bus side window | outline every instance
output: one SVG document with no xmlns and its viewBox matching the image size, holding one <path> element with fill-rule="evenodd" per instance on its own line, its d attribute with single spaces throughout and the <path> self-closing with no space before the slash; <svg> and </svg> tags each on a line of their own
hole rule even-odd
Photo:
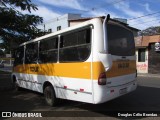
<svg viewBox="0 0 160 120">
<path fill-rule="evenodd" d="M 90 45 L 91 39 L 91 30 L 89 29 L 85 29 L 87 30 L 80 31 L 78 35 L 78 44 L 81 45 L 77 47 L 78 51 L 78 57 L 80 58 L 77 58 L 81 61 L 84 61 L 89 57 L 91 46 L 90 47 L 91 43 Z"/>
<path fill-rule="evenodd" d="M 59 54 L 59 58 L 60 62 L 77 62 L 84 61 L 89 57 L 90 53 L 90 50 L 91 46 L 90 48 L 91 43 L 90 45 L 91 37 L 91 32 L 90 28 L 89 28 L 82 30 L 78 31 L 74 31 L 74 32 L 63 35 L 61 35 L 61 39 L 59 40 L 63 40 L 63 41 L 63 45 L 61 45 L 62 43 L 60 43 L 60 46 L 62 46 L 64 47 L 60 47 Z"/>
<path fill-rule="evenodd" d="M 14 62 L 14 66 L 18 65 L 23 64 L 24 56 L 24 46 L 22 46 L 18 48 L 14 51 L 14 60 L 15 58 Z"/>
<path fill-rule="evenodd" d="M 64 44 L 63 43 L 63 36 L 61 36 L 60 39 L 60 48 L 63 48 Z"/>
<path fill-rule="evenodd" d="M 90 43 L 91 37 L 90 31 L 91 33 L 90 29 L 86 29 L 88 30 L 79 31 L 78 34 L 78 44 L 85 44 Z"/>
<path fill-rule="evenodd" d="M 38 42 L 34 43 L 30 43 L 26 45 L 25 56 L 25 62 L 26 64 L 37 63 L 38 61 Z"/>
<path fill-rule="evenodd" d="M 58 50 L 58 37 L 54 38 L 50 38 L 45 40 L 40 41 L 39 54 L 39 63 L 52 63 L 57 62 Z"/>
</svg>

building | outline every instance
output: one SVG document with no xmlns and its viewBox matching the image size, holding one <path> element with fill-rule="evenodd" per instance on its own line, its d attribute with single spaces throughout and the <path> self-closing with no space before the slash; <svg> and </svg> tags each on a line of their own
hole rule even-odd
<svg viewBox="0 0 160 120">
<path fill-rule="evenodd" d="M 160 74 L 160 35 L 154 35 L 152 36 L 144 36 L 136 37 L 135 40 L 136 49 L 137 65 L 137 72 L 140 73 L 153 73 Z"/>
<path fill-rule="evenodd" d="M 54 32 L 59 30 L 64 29 L 68 27 L 69 27 L 69 20 L 72 19 L 77 19 L 81 18 L 81 15 L 79 14 L 73 14 L 67 13 L 69 14 L 66 14 L 56 18 L 49 21 L 45 22 L 44 23 L 37 26 L 39 29 L 39 31 L 44 31 L 49 33 Z"/>
</svg>

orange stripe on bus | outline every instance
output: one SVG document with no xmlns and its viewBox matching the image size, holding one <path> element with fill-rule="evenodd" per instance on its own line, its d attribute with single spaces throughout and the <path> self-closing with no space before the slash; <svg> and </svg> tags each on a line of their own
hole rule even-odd
<svg viewBox="0 0 160 120">
<path fill-rule="evenodd" d="M 79 78 L 90 79 L 91 77 L 91 63 L 89 62 L 83 62 L 79 63 L 55 63 L 39 64 L 33 64 L 19 65 L 14 68 L 14 72 L 22 73 L 33 74 L 44 75 L 51 76 L 68 77 L 75 78 Z"/>
<path fill-rule="evenodd" d="M 38 64 L 33 64 L 19 65 L 15 67 L 14 68 L 14 72 L 20 73 L 33 74 L 43 75 L 50 76 L 65 77 L 78 78 L 87 79 L 91 79 L 91 62 L 80 62 L 78 63 L 56 63 Z M 129 61 L 129 67 L 123 68 L 118 68 L 119 61 L 113 61 L 113 63 L 112 68 L 108 71 L 106 72 L 107 78 L 120 76 L 123 75 L 131 74 L 136 72 L 136 61 Z M 103 64 L 100 62 L 94 62 L 92 63 L 93 65 L 92 77 L 94 80 L 98 80 L 99 74 L 102 74 L 100 73 L 105 72 Z"/>
<path fill-rule="evenodd" d="M 123 75 L 128 75 L 129 74 L 136 73 L 136 61 L 127 61 L 129 62 L 123 61 L 114 61 L 112 67 L 106 74 L 106 75 L 108 78 L 115 77 Z M 126 63 L 129 63 L 129 66 L 125 66 L 118 67 L 119 64 L 123 64 L 124 62 L 124 66 Z"/>
</svg>

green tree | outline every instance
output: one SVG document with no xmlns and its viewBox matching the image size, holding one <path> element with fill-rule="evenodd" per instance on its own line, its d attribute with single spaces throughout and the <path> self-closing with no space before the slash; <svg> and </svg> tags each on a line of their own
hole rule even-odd
<svg viewBox="0 0 160 120">
<path fill-rule="evenodd" d="M 29 11 L 31 14 L 31 10 L 38 10 L 37 6 L 35 4 L 31 3 L 31 0 L 0 0 L 0 37 L 2 38 L 3 42 L 3 48 L 4 48 L 9 51 L 11 49 L 24 42 L 35 38 L 38 36 L 42 35 L 42 34 L 37 32 L 38 30 L 36 26 L 41 23 L 43 22 L 43 18 L 35 15 L 27 14 L 23 14 L 19 11 L 16 9 L 18 8 L 22 10 L 23 11 Z"/>
</svg>

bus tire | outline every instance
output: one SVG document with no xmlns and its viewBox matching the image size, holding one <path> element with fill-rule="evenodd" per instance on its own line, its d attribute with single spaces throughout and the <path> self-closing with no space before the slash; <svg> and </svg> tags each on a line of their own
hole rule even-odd
<svg viewBox="0 0 160 120">
<path fill-rule="evenodd" d="M 44 95 L 46 103 L 50 106 L 55 106 L 57 102 L 57 100 L 54 89 L 50 84 L 48 87 L 47 85 L 44 89 Z"/>
<path fill-rule="evenodd" d="M 16 91 L 20 91 L 21 89 L 18 84 L 17 81 L 14 81 L 13 84 L 13 89 Z"/>
<path fill-rule="evenodd" d="M 21 89 L 19 86 L 15 76 L 13 76 L 13 89 L 16 91 L 20 91 Z"/>
</svg>

